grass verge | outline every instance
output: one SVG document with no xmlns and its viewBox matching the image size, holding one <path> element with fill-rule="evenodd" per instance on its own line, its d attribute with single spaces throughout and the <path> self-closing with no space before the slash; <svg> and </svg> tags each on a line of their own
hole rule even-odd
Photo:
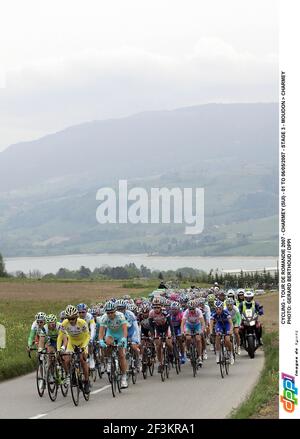
<svg viewBox="0 0 300 439">
<path fill-rule="evenodd" d="M 75 289 L 70 289 L 66 295 L 66 289 L 62 289 L 64 283 L 53 283 L 45 295 L 45 283 L 41 289 L 33 290 L 32 286 L 39 286 L 38 281 L 32 282 L 27 282 L 20 284 L 21 288 L 15 291 L 13 296 L 9 295 L 11 291 L 7 289 L 8 284 L 2 284 L 4 287 L 3 296 L 5 293 L 5 298 L 0 298 L 0 324 L 3 325 L 6 331 L 6 345 L 5 349 L 0 349 L 0 381 L 18 376 L 35 370 L 35 354 L 32 355 L 33 359 L 29 359 L 26 349 L 28 336 L 34 317 L 37 312 L 42 311 L 48 314 L 52 313 L 57 315 L 70 303 L 75 305 L 80 302 L 84 301 L 89 304 L 95 301 L 103 300 L 108 297 L 115 295 L 119 296 L 124 294 L 128 294 L 128 290 L 120 285 L 120 281 L 113 281 L 109 290 L 105 288 L 103 292 L 97 289 L 92 289 L 91 285 L 74 283 L 74 287 L 78 287 L 75 294 Z M 147 296 L 154 288 L 150 282 L 141 283 L 141 288 L 132 289 L 130 293 L 133 296 Z M 45 299 L 46 295 L 50 299 Z M 30 295 L 33 296 L 31 300 Z M 64 298 L 63 300 L 58 297 Z"/>
<path fill-rule="evenodd" d="M 264 350 L 265 360 L 263 370 L 258 382 L 247 399 L 237 409 L 233 411 L 230 417 L 234 419 L 240 419 L 269 417 L 264 409 L 269 405 L 272 400 L 275 404 L 278 397 L 278 384 L 279 356 L 279 335 L 277 331 L 273 331 L 265 334 L 263 338 L 264 342 Z M 272 409 L 271 417 L 276 417 L 276 410 Z"/>
<path fill-rule="evenodd" d="M 0 300 L 0 323 L 6 328 L 6 349 L 0 349 L 0 381 L 18 376 L 35 370 L 35 362 L 34 358 L 30 359 L 26 351 L 27 341 L 31 325 L 37 312 L 42 311 L 48 313 L 58 313 L 66 306 L 66 302 L 52 301 L 47 301 L 43 302 L 39 301 L 8 301 Z"/>
</svg>

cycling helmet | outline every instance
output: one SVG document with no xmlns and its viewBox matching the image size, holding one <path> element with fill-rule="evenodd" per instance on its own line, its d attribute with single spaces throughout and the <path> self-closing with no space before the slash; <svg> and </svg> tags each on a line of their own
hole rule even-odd
<svg viewBox="0 0 300 439">
<path fill-rule="evenodd" d="M 189 300 L 189 296 L 188 298 L 187 294 L 184 294 L 182 297 L 182 301 L 183 303 L 187 303 Z"/>
<path fill-rule="evenodd" d="M 171 303 L 171 311 L 172 309 L 177 310 L 181 309 L 180 308 L 180 306 L 178 302 L 174 301 Z"/>
<path fill-rule="evenodd" d="M 130 299 L 130 295 L 124 295 L 123 298 L 125 300 L 129 300 Z"/>
<path fill-rule="evenodd" d="M 230 305 L 234 305 L 234 299 L 230 297 L 228 298 L 227 298 L 226 302 L 226 306 Z"/>
<path fill-rule="evenodd" d="M 251 302 L 254 297 L 254 295 L 253 291 L 247 291 L 244 293 L 244 297 L 247 302 Z"/>
<path fill-rule="evenodd" d="M 196 307 L 194 301 L 195 300 L 192 300 L 188 301 L 187 305 L 189 309 L 195 309 Z"/>
<path fill-rule="evenodd" d="M 62 312 L 61 310 L 60 316 L 60 320 L 64 320 L 66 317 L 64 309 Z"/>
<path fill-rule="evenodd" d="M 209 294 L 207 298 L 209 304 L 214 304 L 214 303 L 216 299 L 215 295 L 213 294 Z"/>
<path fill-rule="evenodd" d="M 112 302 L 114 301 L 109 301 L 105 304 L 104 308 L 106 312 L 109 311 L 115 311 L 116 309 L 116 303 Z"/>
<path fill-rule="evenodd" d="M 57 316 L 53 314 L 49 314 L 51 315 L 47 315 L 46 319 L 46 323 L 56 323 L 57 321 Z"/>
<path fill-rule="evenodd" d="M 78 311 L 76 307 L 72 305 L 68 305 L 66 308 L 65 313 L 66 318 L 75 317 L 79 316 L 78 315 Z"/>
<path fill-rule="evenodd" d="M 238 296 L 243 294 L 244 295 L 245 294 L 245 290 L 243 289 L 239 289 L 237 293 Z"/>
<path fill-rule="evenodd" d="M 221 301 L 220 300 L 216 300 L 214 304 L 216 308 L 222 308 L 224 307 L 224 303 Z"/>
<path fill-rule="evenodd" d="M 162 303 L 162 298 L 160 297 L 154 297 L 152 303 L 152 305 L 157 305 L 155 306 L 160 305 L 161 307 Z"/>
<path fill-rule="evenodd" d="M 139 308 L 134 304 L 129 303 L 129 304 L 126 305 L 126 309 L 131 311 L 134 312 Z"/>
<path fill-rule="evenodd" d="M 206 300 L 204 300 L 206 299 L 202 297 L 198 299 L 198 303 L 200 306 L 203 305 L 201 306 L 205 305 Z"/>
<path fill-rule="evenodd" d="M 117 308 L 126 308 L 128 302 L 126 300 L 120 299 L 116 301 L 115 304 Z"/>
<path fill-rule="evenodd" d="M 78 312 L 86 312 L 87 310 L 87 305 L 83 303 L 81 303 L 77 305 L 77 308 Z"/>
<path fill-rule="evenodd" d="M 91 308 L 90 313 L 94 316 L 96 316 L 98 313 L 98 309 L 96 308 Z"/>
<path fill-rule="evenodd" d="M 142 305 L 141 312 L 145 314 L 149 312 L 150 310 L 150 305 L 147 303 L 145 303 Z"/>
<path fill-rule="evenodd" d="M 47 317 L 45 313 L 43 312 L 38 312 L 35 316 L 35 320 L 38 321 L 46 321 L 46 317 Z"/>
<path fill-rule="evenodd" d="M 229 298 L 234 298 L 235 296 L 235 294 L 233 290 L 231 288 L 229 291 L 228 289 L 227 296 Z"/>
</svg>

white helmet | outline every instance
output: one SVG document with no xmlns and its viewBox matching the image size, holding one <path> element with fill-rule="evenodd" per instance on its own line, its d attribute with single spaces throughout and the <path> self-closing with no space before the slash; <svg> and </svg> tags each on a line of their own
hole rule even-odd
<svg viewBox="0 0 300 439">
<path fill-rule="evenodd" d="M 68 305 L 65 310 L 65 314 L 66 318 L 78 316 L 78 311 L 76 307 L 72 305 Z"/>
<path fill-rule="evenodd" d="M 230 297 L 232 298 L 236 297 L 235 296 L 234 290 L 230 289 L 229 289 L 227 293 L 227 297 L 230 298 Z"/>
<path fill-rule="evenodd" d="M 244 293 L 244 297 L 247 302 L 253 301 L 252 300 L 254 297 L 254 292 L 252 291 L 247 291 Z"/>
<path fill-rule="evenodd" d="M 45 313 L 43 312 L 38 312 L 35 316 L 35 320 L 38 321 L 46 321 L 46 317 L 47 317 Z"/>
</svg>

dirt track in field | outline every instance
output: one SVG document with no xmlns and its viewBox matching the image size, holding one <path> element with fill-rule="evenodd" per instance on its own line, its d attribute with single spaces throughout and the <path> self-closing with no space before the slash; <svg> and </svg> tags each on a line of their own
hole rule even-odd
<svg viewBox="0 0 300 439">
<path fill-rule="evenodd" d="M 68 283 L 60 282 L 53 283 L 39 282 L 0 282 L 0 300 L 45 300 L 58 300 L 73 299 L 84 300 L 88 302 L 99 301 L 110 297 L 123 295 L 126 294 L 135 294 L 142 289 L 124 288 L 122 285 L 124 281 L 116 281 L 114 282 L 72 282 Z"/>
</svg>

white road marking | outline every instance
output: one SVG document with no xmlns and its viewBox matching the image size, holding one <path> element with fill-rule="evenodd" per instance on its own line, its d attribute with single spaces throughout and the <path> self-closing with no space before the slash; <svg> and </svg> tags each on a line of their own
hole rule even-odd
<svg viewBox="0 0 300 439">
<path fill-rule="evenodd" d="M 96 394 L 107 389 L 111 387 L 111 385 L 107 385 L 102 388 L 95 391 L 91 392 L 92 396 L 94 394 Z"/>
<path fill-rule="evenodd" d="M 99 393 L 111 387 L 111 385 L 107 385 L 95 391 L 91 392 L 92 395 L 95 394 Z M 28 418 L 31 419 L 37 419 L 41 418 L 45 416 L 47 416 L 47 412 L 46 414 L 39 414 L 35 416 Z"/>
<path fill-rule="evenodd" d="M 38 419 L 47 415 L 48 414 L 38 414 L 38 415 L 28 418 L 30 419 Z"/>
</svg>

